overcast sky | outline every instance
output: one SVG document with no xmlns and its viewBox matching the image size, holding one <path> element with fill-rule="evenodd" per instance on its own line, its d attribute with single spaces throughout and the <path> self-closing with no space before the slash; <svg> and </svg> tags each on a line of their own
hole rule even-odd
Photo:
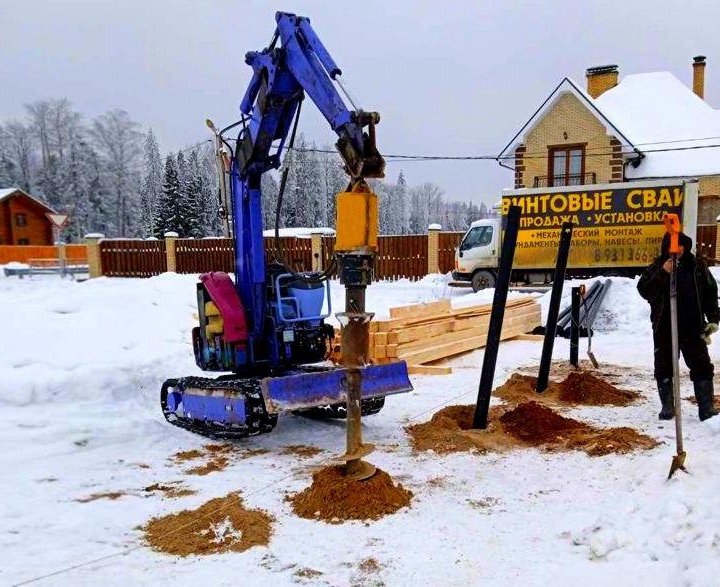
<svg viewBox="0 0 720 587">
<path fill-rule="evenodd" d="M 209 115 L 222 125 L 237 119 L 237 107 L 251 74 L 244 62 L 245 51 L 263 49 L 274 30 L 274 12 L 279 9 L 307 16 L 345 74 L 344 78 L 363 108 L 380 111 L 382 118 L 378 131 L 378 146 L 384 154 L 497 154 L 561 78 L 566 75 L 585 85 L 585 67 L 609 63 L 619 63 L 620 75 L 668 69 L 686 84 L 691 80 L 691 57 L 707 54 L 706 99 L 720 108 L 720 2 L 634 1 L 601 2 L 555 1 L 522 2 L 371 0 L 342 1 L 152 0 L 0 0 L 0 121 L 23 116 L 23 104 L 40 98 L 65 97 L 89 117 L 118 106 L 157 132 L 163 151 L 183 147 L 209 136 L 203 120 Z M 501 189 L 512 184 L 512 173 L 491 162 L 410 162 L 388 164 L 388 177 L 394 180 L 402 166 L 409 183 L 437 182 L 451 199 L 496 201 Z M 319 145 L 334 142 L 334 133 L 309 103 L 305 106 L 299 128 Z"/>
</svg>

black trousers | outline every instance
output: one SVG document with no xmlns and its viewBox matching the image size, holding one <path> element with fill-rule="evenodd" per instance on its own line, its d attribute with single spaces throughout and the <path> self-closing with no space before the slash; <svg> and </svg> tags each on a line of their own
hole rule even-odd
<svg viewBox="0 0 720 587">
<path fill-rule="evenodd" d="M 693 382 L 713 379 L 714 368 L 709 356 L 707 346 L 700 336 L 686 335 L 679 333 L 679 350 L 682 355 L 687 366 L 690 370 L 690 378 Z M 654 346 L 654 372 L 656 380 L 660 380 L 673 377 L 671 333 L 669 327 L 660 328 L 653 334 Z"/>
</svg>

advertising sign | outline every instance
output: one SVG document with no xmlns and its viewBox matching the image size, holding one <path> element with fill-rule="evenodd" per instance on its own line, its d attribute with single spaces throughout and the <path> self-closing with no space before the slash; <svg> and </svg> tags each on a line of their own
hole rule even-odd
<svg viewBox="0 0 720 587">
<path fill-rule="evenodd" d="M 663 185 L 654 182 L 644 185 L 640 182 L 559 188 L 524 190 L 503 193 L 502 212 L 504 216 L 510 205 L 520 205 L 522 214 L 515 259 L 515 268 L 549 268 L 554 266 L 561 226 L 565 222 L 573 222 L 574 229 L 568 266 L 572 268 L 591 267 L 627 267 L 648 265 L 658 254 L 664 233 L 663 219 L 666 213 L 677 213 L 683 223 L 687 196 L 696 198 L 697 183 L 668 182 Z M 693 217 L 688 227 L 694 235 L 695 221 Z M 692 195 L 687 194 L 687 186 L 695 189 Z"/>
</svg>

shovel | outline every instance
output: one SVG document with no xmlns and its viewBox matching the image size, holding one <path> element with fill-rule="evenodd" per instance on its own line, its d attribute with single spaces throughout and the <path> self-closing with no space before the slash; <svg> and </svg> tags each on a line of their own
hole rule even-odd
<svg viewBox="0 0 720 587">
<path fill-rule="evenodd" d="M 677 454 L 673 457 L 668 477 L 668 481 L 679 469 L 687 473 L 684 465 L 686 457 L 683 444 L 679 374 L 678 341 L 677 310 L 677 261 L 679 250 L 679 234 L 681 229 L 678 214 L 667 214 L 664 219 L 665 227 L 670 236 L 670 246 L 669 250 L 672 261 L 672 271 L 670 277 L 670 303 L 672 362 L 673 368 L 673 397 L 675 412 L 676 446 Z"/>
<path fill-rule="evenodd" d="M 599 364 L 592 350 L 592 332 L 591 327 L 585 324 L 587 334 L 588 342 L 588 347 L 586 353 L 591 363 L 595 369 L 599 369 Z M 588 307 L 586 303 L 585 294 L 586 293 L 584 285 L 581 285 L 580 293 L 583 305 L 585 307 L 586 315 L 587 318 Z"/>
</svg>

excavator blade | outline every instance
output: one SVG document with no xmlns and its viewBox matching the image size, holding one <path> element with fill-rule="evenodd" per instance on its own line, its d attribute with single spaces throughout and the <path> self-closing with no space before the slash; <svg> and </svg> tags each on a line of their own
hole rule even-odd
<svg viewBox="0 0 720 587">
<path fill-rule="evenodd" d="M 346 369 L 333 369 L 328 371 L 308 372 L 289 375 L 261 380 L 261 390 L 268 412 L 274 413 L 307 409 L 345 402 L 347 396 Z M 363 399 L 379 397 L 412 391 L 413 387 L 410 382 L 406 363 L 401 361 L 382 365 L 370 365 L 362 368 L 361 395 Z"/>
</svg>

